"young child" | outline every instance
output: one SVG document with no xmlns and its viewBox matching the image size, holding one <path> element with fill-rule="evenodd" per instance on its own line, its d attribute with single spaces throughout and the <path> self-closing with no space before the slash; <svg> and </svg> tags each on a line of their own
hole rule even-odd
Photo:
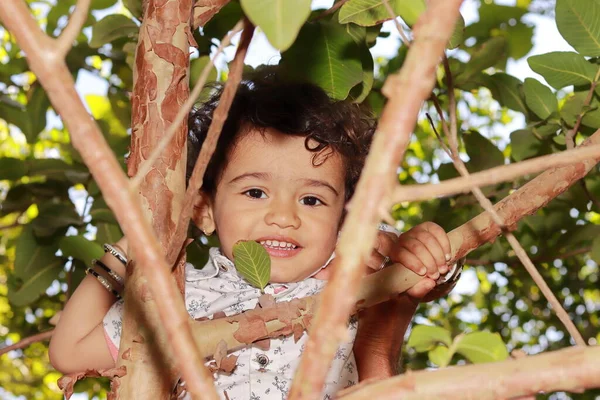
<svg viewBox="0 0 600 400">
<path fill-rule="evenodd" d="M 207 168 L 200 201 L 195 205 L 194 222 L 207 235 L 217 232 L 221 247 L 210 249 L 209 261 L 201 270 L 187 264 L 185 278 L 185 302 L 191 318 L 209 317 L 218 312 L 228 315 L 237 314 L 255 307 L 261 292 L 238 275 L 233 262 L 232 245 L 241 240 L 253 240 L 262 244 L 271 257 L 271 280 L 264 290 L 278 301 L 286 301 L 315 294 L 323 289 L 326 282 L 315 278 L 331 260 L 344 214 L 344 206 L 352 194 L 360 174 L 375 127 L 358 105 L 331 100 L 321 89 L 312 85 L 280 82 L 272 74 L 240 85 L 214 154 Z M 66 373 L 92 368 L 106 368 L 114 366 L 120 340 L 123 303 L 98 283 L 94 276 L 88 276 L 77 289 L 64 310 L 50 345 L 51 362 L 59 370 Z M 292 337 L 272 339 L 268 351 L 252 346 L 234 352 L 238 357 L 237 366 L 231 374 L 215 372 L 215 382 L 221 396 L 230 400 L 285 398 L 307 338 L 304 334 L 296 343 Z M 422 275 L 428 275 L 410 293 L 420 298 L 436 285 L 433 281 L 448 270 L 445 257 L 451 249 L 445 232 L 436 224 L 426 223 L 392 240 L 385 234 L 379 234 L 379 249 L 370 261 L 374 270 L 386 265 L 382 253 Z M 323 394 L 327 398 L 360 380 L 352 347 L 359 322 L 354 317 L 349 324 L 349 341 L 341 345 L 332 364 Z M 191 113 L 188 155 L 188 174 L 192 171 L 220 95 L 219 91 L 200 108 Z M 124 267 L 113 255 L 107 254 L 100 260 L 117 274 L 124 277 Z M 126 238 L 115 245 L 117 252 L 127 248 Z M 75 351 L 81 356 L 72 358 Z"/>
</svg>

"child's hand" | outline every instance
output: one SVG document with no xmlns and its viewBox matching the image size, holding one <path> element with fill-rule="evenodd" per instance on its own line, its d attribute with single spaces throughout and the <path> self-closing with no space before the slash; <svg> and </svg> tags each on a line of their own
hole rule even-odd
<svg viewBox="0 0 600 400">
<path fill-rule="evenodd" d="M 400 263 L 417 274 L 425 277 L 407 292 L 407 294 L 417 299 L 423 299 L 436 285 L 436 280 L 443 274 L 447 273 L 449 269 L 447 263 L 451 256 L 451 249 L 449 240 L 445 231 L 437 224 L 430 222 L 426 222 L 416 226 L 408 231 L 402 234 L 392 248 L 390 254 L 391 261 L 395 263 Z"/>
</svg>

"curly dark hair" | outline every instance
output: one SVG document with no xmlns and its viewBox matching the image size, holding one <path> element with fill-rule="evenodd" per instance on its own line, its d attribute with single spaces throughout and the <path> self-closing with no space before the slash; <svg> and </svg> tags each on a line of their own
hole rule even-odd
<svg viewBox="0 0 600 400">
<path fill-rule="evenodd" d="M 217 184 L 231 150 L 239 138 L 251 128 L 257 129 L 263 133 L 269 127 L 282 133 L 306 138 L 305 145 L 306 149 L 316 154 L 313 158 L 313 165 L 321 165 L 330 154 L 337 153 L 341 155 L 346 173 L 345 182 L 345 195 L 346 201 L 352 196 L 364 163 L 377 122 L 362 106 L 346 101 L 337 101 L 332 99 L 319 87 L 311 83 L 286 81 L 278 77 L 277 73 L 269 72 L 262 72 L 242 81 L 238 88 L 214 153 L 207 167 L 203 182 L 203 190 L 210 195 L 214 195 Z M 187 180 L 190 177 L 212 120 L 213 114 L 222 93 L 223 86 L 216 84 L 210 98 L 199 107 L 192 110 L 189 116 L 187 171 Z"/>
</svg>

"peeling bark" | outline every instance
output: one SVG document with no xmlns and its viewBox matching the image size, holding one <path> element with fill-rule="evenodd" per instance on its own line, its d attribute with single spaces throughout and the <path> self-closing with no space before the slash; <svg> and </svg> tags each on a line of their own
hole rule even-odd
<svg viewBox="0 0 600 400">
<path fill-rule="evenodd" d="M 600 387 L 600 364 L 597 360 L 600 356 L 600 347 L 587 348 L 583 347 L 573 347 L 519 359 L 499 362 L 464 366 L 457 366 L 431 371 L 410 372 L 393 378 L 374 382 L 366 382 L 340 392 L 336 398 L 346 400 L 372 399 L 435 400 L 503 400 L 520 398 L 541 392 L 567 391 L 580 393 L 582 390 Z"/>
<path fill-rule="evenodd" d="M 134 83 L 132 98 L 132 128 L 131 153 L 128 162 L 128 176 L 135 176 L 138 170 L 147 160 L 169 126 L 174 123 L 179 109 L 189 97 L 189 47 L 194 44 L 190 28 L 190 21 L 192 13 L 192 0 L 150 0 L 144 3 L 144 15 L 135 56 Z M 126 367 L 128 374 L 118 380 L 118 397 L 129 399 L 168 398 L 178 374 L 174 355 L 168 349 L 169 338 L 162 330 L 156 329 L 161 323 L 157 311 L 155 299 L 149 290 L 147 281 L 134 261 L 129 264 L 120 351 L 117 365 Z M 176 228 L 185 192 L 185 183 L 187 120 L 183 119 L 173 139 L 152 165 L 150 170 L 142 179 L 139 186 L 140 199 L 165 254 Z M 183 268 L 175 268 L 175 277 L 179 291 L 183 293 Z M 180 251 L 178 261 L 168 266 L 182 266 L 186 259 Z M 207 381 L 213 380 L 206 369 L 203 375 Z M 135 251 L 130 259 L 137 260 Z"/>
</svg>

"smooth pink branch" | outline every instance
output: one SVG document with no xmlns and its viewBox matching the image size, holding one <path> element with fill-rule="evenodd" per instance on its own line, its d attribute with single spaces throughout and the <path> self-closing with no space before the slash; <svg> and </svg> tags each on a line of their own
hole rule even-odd
<svg viewBox="0 0 600 400">
<path fill-rule="evenodd" d="M 91 0 L 78 0 L 75 7 L 75 11 L 72 13 L 68 23 L 60 35 L 56 40 L 56 51 L 63 57 L 65 57 L 72 47 L 84 24 L 87 19 Z"/>
<path fill-rule="evenodd" d="M 384 109 L 374 141 L 352 201 L 349 213 L 344 223 L 336 252 L 340 258 L 340 263 L 322 294 L 322 301 L 317 310 L 313 327 L 290 391 L 289 399 L 315 399 L 319 397 L 332 359 L 341 341 L 345 339 L 347 321 L 356 299 L 356 294 L 364 267 L 374 245 L 377 225 L 380 219 L 381 204 L 389 199 L 395 182 L 396 170 L 403 156 L 423 101 L 429 97 L 434 84 L 436 67 L 450 37 L 459 13 L 460 0 L 432 0 L 414 28 L 414 41 L 400 74 L 388 77 L 383 90 L 389 101 Z"/>
</svg>

